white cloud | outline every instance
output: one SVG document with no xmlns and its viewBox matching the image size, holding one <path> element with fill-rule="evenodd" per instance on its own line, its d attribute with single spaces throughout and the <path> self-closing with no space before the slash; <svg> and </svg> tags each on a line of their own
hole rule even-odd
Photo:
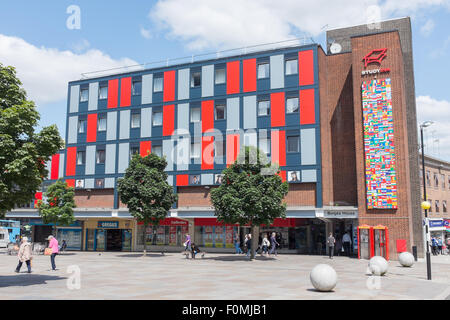
<svg viewBox="0 0 450 320">
<path fill-rule="evenodd" d="M 168 38 L 186 41 L 189 49 L 199 50 L 207 48 L 214 48 L 237 47 L 279 41 L 305 35 L 316 36 L 320 34 L 325 26 L 333 28 L 373 22 L 374 6 L 379 6 L 379 19 L 391 18 L 401 15 L 413 14 L 428 7 L 445 6 L 450 7 L 450 0 L 337 0 L 333 1 L 325 0 L 310 1 L 306 0 L 230 0 L 226 1 L 212 0 L 159 0 L 152 9 L 149 16 L 154 21 L 161 31 L 166 32 Z"/>
<path fill-rule="evenodd" d="M 450 161 L 450 101 L 442 100 L 436 100 L 429 96 L 420 96 L 416 98 L 417 110 L 417 119 L 419 124 L 429 120 L 434 122 L 433 125 L 425 129 L 424 136 L 424 141 L 427 145 L 425 148 L 426 154 Z M 439 145 L 436 141 L 433 143 L 433 139 L 439 139 Z M 440 149 L 438 151 L 438 144 Z"/>
<path fill-rule="evenodd" d="M 152 38 L 152 34 L 151 31 L 142 27 L 140 27 L 140 32 L 141 36 L 145 38 L 146 39 L 150 39 Z"/>
<path fill-rule="evenodd" d="M 434 29 L 435 25 L 434 21 L 432 19 L 428 19 L 426 23 L 420 28 L 420 32 L 425 36 L 429 36 Z"/>
<path fill-rule="evenodd" d="M 16 67 L 18 76 L 27 92 L 29 98 L 35 101 L 38 105 L 67 99 L 67 87 L 69 81 L 77 80 L 81 78 L 81 73 L 86 72 L 109 69 L 124 66 L 136 65 L 136 62 L 128 58 L 114 59 L 99 50 L 91 49 L 82 54 L 78 54 L 68 50 L 62 51 L 53 48 L 37 47 L 20 38 L 7 36 L 0 34 L 0 62 L 4 65 L 10 65 Z"/>
<path fill-rule="evenodd" d="M 84 39 L 83 39 L 79 41 L 78 42 L 73 44 L 72 47 L 72 48 L 75 52 L 80 53 L 84 51 L 90 47 L 90 44 L 88 40 Z"/>
</svg>

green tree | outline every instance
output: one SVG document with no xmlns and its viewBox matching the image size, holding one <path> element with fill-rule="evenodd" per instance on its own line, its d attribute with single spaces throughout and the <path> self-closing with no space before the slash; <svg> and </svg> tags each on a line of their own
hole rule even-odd
<svg viewBox="0 0 450 320">
<path fill-rule="evenodd" d="M 38 205 L 39 215 L 42 217 L 44 224 L 53 224 L 53 234 L 56 238 L 56 225 L 61 225 L 66 226 L 72 224 L 75 220 L 72 209 L 76 207 L 74 200 L 75 191 L 73 187 L 69 187 L 66 182 L 59 178 L 56 182 L 49 186 L 43 197 L 44 201 L 38 201 Z"/>
<path fill-rule="evenodd" d="M 44 178 L 48 173 L 45 167 L 45 162 L 63 146 L 63 141 L 58 132 L 56 125 L 45 127 L 39 132 L 34 132 L 40 118 L 33 101 L 27 100 L 26 93 L 21 86 L 21 82 L 16 76 L 15 68 L 9 66 L 5 68 L 0 62 L 0 217 L 4 216 L 6 212 L 12 209 L 17 205 L 23 205 L 31 202 L 36 192 L 40 187 Z"/>
<path fill-rule="evenodd" d="M 227 224 L 235 224 L 237 223 L 241 225 L 250 224 L 252 237 L 251 256 L 253 260 L 255 256 L 255 250 L 258 242 L 259 230 L 261 224 L 271 225 L 275 218 L 285 218 L 286 204 L 282 202 L 288 191 L 288 184 L 282 181 L 281 177 L 274 173 L 278 173 L 278 166 L 272 166 L 267 159 L 265 153 L 253 147 L 245 147 L 240 153 L 235 162 L 227 168 L 223 170 L 222 184 L 211 191 L 211 199 L 215 209 L 215 214 L 218 220 Z"/>
<path fill-rule="evenodd" d="M 139 222 L 143 222 L 144 226 L 143 238 L 144 250 L 144 257 L 146 254 L 146 229 L 149 224 L 156 226 L 166 217 L 168 212 L 172 206 L 177 200 L 177 195 L 173 193 L 173 188 L 167 183 L 167 175 L 164 170 L 168 164 L 165 158 L 159 158 L 156 154 L 150 153 L 146 157 L 141 157 L 138 153 L 133 156 L 123 178 L 118 180 L 118 184 L 117 188 L 121 201 L 126 204 L 131 215 Z"/>
</svg>

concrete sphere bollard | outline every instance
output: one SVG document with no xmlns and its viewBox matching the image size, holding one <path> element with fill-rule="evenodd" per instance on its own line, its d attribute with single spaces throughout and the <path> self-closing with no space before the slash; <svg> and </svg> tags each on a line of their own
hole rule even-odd
<svg viewBox="0 0 450 320">
<path fill-rule="evenodd" d="M 336 286 L 337 282 L 337 274 L 335 270 L 330 266 L 326 264 L 320 264 L 315 266 L 312 270 L 310 274 L 310 280 L 312 284 L 316 290 L 325 292 L 330 291 Z"/>
<path fill-rule="evenodd" d="M 404 267 L 411 267 L 414 263 L 414 257 L 411 253 L 407 252 L 402 252 L 399 256 L 399 260 L 400 264 Z"/>
<path fill-rule="evenodd" d="M 381 276 L 383 275 L 387 272 L 388 268 L 388 262 L 383 257 L 379 256 L 373 256 L 369 261 L 369 268 L 373 275 Z"/>
</svg>

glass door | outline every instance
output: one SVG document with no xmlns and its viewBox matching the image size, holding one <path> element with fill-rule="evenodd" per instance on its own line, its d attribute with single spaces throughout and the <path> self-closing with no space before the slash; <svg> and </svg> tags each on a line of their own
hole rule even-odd
<svg viewBox="0 0 450 320">
<path fill-rule="evenodd" d="M 106 243 L 106 230 L 104 229 L 96 229 L 96 241 L 94 250 L 99 251 L 105 251 Z"/>
<path fill-rule="evenodd" d="M 86 250 L 90 251 L 94 251 L 95 249 L 95 229 L 87 229 L 86 240 Z"/>
<path fill-rule="evenodd" d="M 130 229 L 124 229 L 122 235 L 123 236 L 122 243 L 122 251 L 131 251 L 132 241 L 131 243 L 132 237 L 132 233 Z"/>
</svg>

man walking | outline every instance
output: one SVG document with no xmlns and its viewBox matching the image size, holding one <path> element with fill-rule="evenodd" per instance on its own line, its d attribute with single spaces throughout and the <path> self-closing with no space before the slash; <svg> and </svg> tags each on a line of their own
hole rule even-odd
<svg viewBox="0 0 450 320">
<path fill-rule="evenodd" d="M 23 237 L 22 240 L 18 253 L 19 263 L 16 268 L 14 272 L 19 273 L 23 263 L 24 261 L 26 264 L 28 269 L 28 273 L 31 273 L 31 264 L 32 254 L 31 245 L 28 241 L 28 237 Z"/>
<path fill-rule="evenodd" d="M 246 245 L 247 247 L 247 252 L 246 256 L 249 257 L 251 257 L 252 243 L 252 238 L 251 234 L 248 234 L 247 239 Z"/>
<path fill-rule="evenodd" d="M 351 239 L 349 234 L 348 231 L 344 234 L 344 235 L 342 240 L 344 249 L 347 256 L 351 256 L 350 255 Z"/>
<path fill-rule="evenodd" d="M 234 253 L 238 254 L 243 253 L 242 249 L 240 247 L 240 239 L 238 234 L 236 234 L 235 241 L 235 246 L 236 252 Z"/>
<path fill-rule="evenodd" d="M 333 259 L 334 253 L 334 249 L 335 243 L 336 241 L 331 232 L 330 232 L 328 237 L 327 242 L 329 253 L 329 258 L 332 259 Z"/>
<path fill-rule="evenodd" d="M 271 253 L 272 254 L 276 254 L 274 255 L 277 256 L 277 247 L 279 244 L 276 239 L 276 234 L 277 233 L 273 232 L 270 239 L 270 246 L 269 257 Z"/>
<path fill-rule="evenodd" d="M 49 247 L 52 251 L 51 256 L 51 260 L 52 270 L 56 270 L 55 259 L 56 255 L 59 253 L 58 242 L 56 238 L 51 235 L 48 238 L 49 242 L 50 240 Z"/>
</svg>

